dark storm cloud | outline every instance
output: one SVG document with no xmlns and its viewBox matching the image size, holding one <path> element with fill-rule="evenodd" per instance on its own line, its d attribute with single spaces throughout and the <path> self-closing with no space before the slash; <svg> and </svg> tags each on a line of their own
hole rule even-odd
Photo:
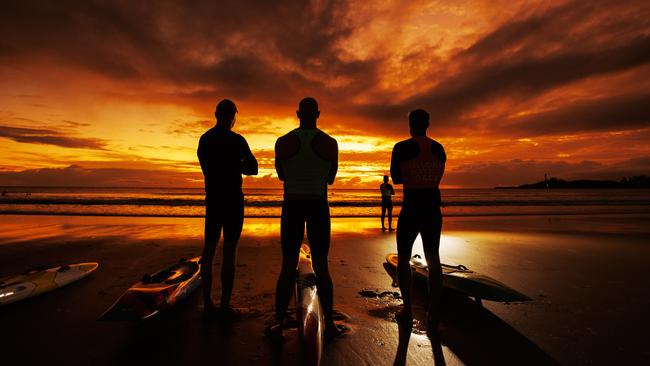
<svg viewBox="0 0 650 366">
<path fill-rule="evenodd" d="M 364 60 L 341 57 L 340 44 L 353 34 L 357 25 L 347 17 L 351 5 L 346 1 L 264 1 L 246 0 L 221 2 L 207 1 L 180 2 L 168 1 L 13 1 L 5 2 L 0 16 L 0 61 L 5 64 L 41 63 L 76 67 L 136 86 L 151 81 L 173 86 L 174 97 L 205 103 L 220 95 L 248 101 L 293 105 L 301 96 L 314 95 L 336 115 L 356 114 L 371 121 L 366 127 L 369 131 L 393 134 L 402 129 L 407 111 L 417 107 L 427 108 L 440 128 L 458 133 L 475 130 L 480 121 L 466 116 L 504 98 L 523 106 L 548 92 L 572 83 L 638 69 L 642 79 L 649 77 L 641 66 L 650 64 L 650 6 L 644 1 L 576 0 L 511 19 L 433 69 L 450 71 L 435 77 L 440 81 L 430 89 L 395 98 L 381 91 L 383 59 L 370 56 Z M 615 113 L 601 109 L 603 116 L 593 124 L 581 123 L 581 130 L 616 128 L 624 120 L 635 126 L 648 126 L 647 113 L 632 109 L 618 108 Z M 531 120 L 530 134 L 573 132 L 575 128 L 559 119 L 563 116 L 569 117 L 587 101 L 561 103 L 546 116 L 555 118 L 545 131 L 543 119 Z M 626 95 L 630 100 L 618 100 L 612 108 L 637 103 L 641 97 L 626 90 L 618 90 L 611 93 Z M 509 129 L 497 130 L 503 123 L 490 124 L 488 133 L 509 134 Z M 414 84 L 430 85 L 431 72 L 425 72 Z M 377 102 L 356 105 L 354 100 L 367 100 L 369 96 L 377 96 Z M 410 53 L 406 50 L 385 50 L 387 54 Z M 523 120 L 514 130 L 524 132 Z"/>
<path fill-rule="evenodd" d="M 343 2 L 310 3 L 310 2 L 281 1 L 183 2 L 107 2 L 95 1 L 73 2 L 31 2 L 15 1 L 4 4 L 0 19 L 0 60 L 13 61 L 24 59 L 37 60 L 42 57 L 49 61 L 83 68 L 117 80 L 153 80 L 173 83 L 180 86 L 203 86 L 203 90 L 185 96 L 201 98 L 219 93 L 239 98 L 280 101 L 291 96 L 291 101 L 309 90 L 328 92 L 327 81 L 339 75 L 362 82 L 350 83 L 352 90 L 373 82 L 374 62 L 344 61 L 337 57 L 336 47 L 338 40 L 350 34 L 351 29 L 340 24 L 346 8 Z"/>
<path fill-rule="evenodd" d="M 91 138 L 85 138 L 70 136 L 58 131 L 44 128 L 29 128 L 0 125 L 0 138 L 7 138 L 17 142 L 25 143 L 54 145 L 69 148 L 104 149 L 105 144 L 103 140 Z"/>
<path fill-rule="evenodd" d="M 368 105 L 359 107 L 360 113 L 379 121 L 388 121 L 390 127 L 395 121 L 403 120 L 407 111 L 417 107 L 430 109 L 433 118 L 441 127 L 466 128 L 471 129 L 476 121 L 462 118 L 468 113 L 500 98 L 506 98 L 524 103 L 544 93 L 577 81 L 624 71 L 650 63 L 650 39 L 647 20 L 643 14 L 650 16 L 649 6 L 635 6 L 633 2 L 617 2 L 599 1 L 591 2 L 573 1 L 538 15 L 533 15 L 525 19 L 515 19 L 498 28 L 455 56 L 449 63 L 459 65 L 460 71 L 427 90 L 396 104 Z M 626 110 L 616 110 L 619 114 L 599 108 L 608 118 L 599 118 L 593 129 L 602 129 L 608 126 L 615 128 L 621 121 L 634 120 L 636 124 L 648 125 L 650 121 L 646 116 L 639 122 L 637 102 L 647 96 L 629 94 L 630 101 L 618 100 L 617 105 L 628 103 L 635 105 L 628 116 Z M 569 115 L 581 106 L 561 105 L 559 110 L 552 112 L 555 116 Z M 543 122 L 530 130 L 543 134 Z M 563 133 L 560 123 L 550 127 L 554 132 Z M 590 129 L 592 125 L 582 124 L 583 129 Z"/>
<path fill-rule="evenodd" d="M 502 130 L 523 136 L 536 136 L 548 134 L 571 133 L 600 130 L 604 131 L 633 129 L 646 127 L 650 121 L 650 93 L 645 93 L 622 95 L 575 102 L 563 108 L 530 115 L 516 119 L 512 122 L 503 125 Z"/>
</svg>

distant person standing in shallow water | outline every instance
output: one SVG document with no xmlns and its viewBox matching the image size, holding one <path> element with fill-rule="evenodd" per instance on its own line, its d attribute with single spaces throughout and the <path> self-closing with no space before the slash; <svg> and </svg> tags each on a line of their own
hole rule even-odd
<svg viewBox="0 0 650 366">
<path fill-rule="evenodd" d="M 223 228 L 223 258 L 221 268 L 221 299 L 219 312 L 222 316 L 231 317 L 237 313 L 229 306 L 233 288 L 236 264 L 236 247 L 241 234 L 244 216 L 244 197 L 242 189 L 242 175 L 258 175 L 258 164 L 249 147 L 245 138 L 231 130 L 235 123 L 237 110 L 235 103 L 225 98 L 216 107 L 215 116 L 217 120 L 216 125 L 201 136 L 197 153 L 204 176 L 206 197 L 205 244 L 201 261 L 201 272 L 205 314 L 215 313 L 216 309 L 211 299 L 212 279 L 212 265 L 216 247 Z"/>
<path fill-rule="evenodd" d="M 399 216 L 396 236 L 398 253 L 398 281 L 404 304 L 404 308 L 397 318 L 404 323 L 412 324 L 411 289 L 411 276 L 410 261 L 413 243 L 420 233 L 429 270 L 428 286 L 429 294 L 429 301 L 427 319 L 429 332 L 436 334 L 439 317 L 439 303 L 442 286 L 442 273 L 440 264 L 439 249 L 442 221 L 442 216 L 440 208 L 441 200 L 439 185 L 443 175 L 447 156 L 442 145 L 425 135 L 429 124 L 429 115 L 424 109 L 415 109 L 408 114 L 411 138 L 397 143 L 394 147 L 391 160 L 391 176 L 395 184 L 403 184 L 403 205 Z"/>
<path fill-rule="evenodd" d="M 325 338 L 329 339 L 337 335 L 339 331 L 333 321 L 333 286 L 328 267 L 328 255 L 330 244 L 330 215 L 327 194 L 327 186 L 334 183 L 338 167 L 338 146 L 336 140 L 315 126 L 320 113 L 317 101 L 309 97 L 301 100 L 298 107 L 297 116 L 300 121 L 299 127 L 279 138 L 275 146 L 275 166 L 279 179 L 284 182 L 284 198 L 281 217 L 282 268 L 276 285 L 275 316 L 276 323 L 266 328 L 267 335 L 276 336 L 281 334 L 286 311 L 293 292 L 300 249 L 306 227 L 319 298 L 323 306 L 325 325 Z"/>
<path fill-rule="evenodd" d="M 384 226 L 385 220 L 386 212 L 388 212 L 388 225 L 389 231 L 393 231 L 392 224 L 392 208 L 393 210 L 392 197 L 390 196 L 395 195 L 395 193 L 392 185 L 388 183 L 389 178 L 386 174 L 383 178 L 383 182 L 380 186 L 380 190 L 382 198 L 381 207 L 381 217 L 382 231 L 386 231 L 385 224 Z"/>
</svg>

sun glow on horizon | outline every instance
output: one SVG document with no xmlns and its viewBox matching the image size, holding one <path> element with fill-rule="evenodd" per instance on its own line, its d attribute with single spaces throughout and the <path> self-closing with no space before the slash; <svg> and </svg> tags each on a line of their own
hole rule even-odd
<svg viewBox="0 0 650 366">
<path fill-rule="evenodd" d="M 512 185 L 534 182 L 546 173 L 568 179 L 613 179 L 650 173 L 650 93 L 650 63 L 644 51 L 648 48 L 650 6 L 642 1 L 592 3 L 576 0 L 544 1 L 417 1 L 406 3 L 364 1 L 275 3 L 248 0 L 232 4 L 231 14 L 251 21 L 240 22 L 210 3 L 172 4 L 162 7 L 127 4 L 83 5 L 8 3 L 0 14 L 3 50 L 0 65 L 0 185 L 73 185 L 200 186 L 202 177 L 196 156 L 197 139 L 214 124 L 214 107 L 221 98 L 233 99 L 240 110 L 234 130 L 244 136 L 260 162 L 260 176 L 244 178 L 246 187 L 279 187 L 273 163 L 275 139 L 299 126 L 295 113 L 297 102 L 306 95 L 317 98 L 322 113 L 318 126 L 339 141 L 340 165 L 336 188 L 373 188 L 389 168 L 393 144 L 408 137 L 407 113 L 414 108 L 426 108 L 432 116 L 428 135 L 444 144 L 448 159 L 442 187 L 464 187 Z M 276 19 L 294 19 L 308 13 L 312 22 L 280 22 Z"/>
</svg>

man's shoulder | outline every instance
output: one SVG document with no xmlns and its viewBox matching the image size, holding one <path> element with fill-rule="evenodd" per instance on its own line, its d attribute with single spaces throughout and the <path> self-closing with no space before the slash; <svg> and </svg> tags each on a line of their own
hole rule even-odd
<svg viewBox="0 0 650 366">
<path fill-rule="evenodd" d="M 246 143 L 247 143 L 245 137 L 231 130 L 230 132 L 229 130 L 229 137 L 239 142 Z"/>
<path fill-rule="evenodd" d="M 231 130 L 225 130 L 214 127 L 208 130 L 200 137 L 199 141 L 199 145 L 207 143 L 209 144 L 220 143 L 226 143 L 247 144 L 246 139 L 241 135 Z"/>
<path fill-rule="evenodd" d="M 278 137 L 276 141 L 279 142 L 285 141 L 289 139 L 291 139 L 298 138 L 298 137 L 294 132 L 292 129 L 291 131 L 290 131 L 279 137 Z"/>
<path fill-rule="evenodd" d="M 446 153 L 442 144 L 435 140 L 431 139 L 431 149 L 433 154 L 439 159 L 444 162 L 446 161 Z"/>
<path fill-rule="evenodd" d="M 395 144 L 396 148 L 398 146 L 402 146 L 414 143 L 414 139 L 413 138 L 410 138 L 406 139 L 399 141 Z"/>
<path fill-rule="evenodd" d="M 205 132 L 200 136 L 198 146 L 199 144 L 199 150 L 202 150 L 206 148 L 210 145 L 211 145 L 211 142 L 214 138 L 214 134 L 213 127 Z"/>
<path fill-rule="evenodd" d="M 432 144 L 436 149 L 440 149 L 444 150 L 444 148 L 442 144 L 436 140 L 430 138 Z"/>
<path fill-rule="evenodd" d="M 395 144 L 393 150 L 397 152 L 406 148 L 412 148 L 417 145 L 414 139 L 410 138 L 398 142 Z"/>
<path fill-rule="evenodd" d="M 337 142 L 337 140 L 322 130 L 318 129 L 318 133 L 316 134 L 315 138 L 332 143 L 336 144 Z"/>
<path fill-rule="evenodd" d="M 316 154 L 322 158 L 328 161 L 333 161 L 337 159 L 338 153 L 338 145 L 336 139 L 330 136 L 326 133 L 319 129 L 319 132 L 315 135 L 312 143 L 312 147 Z"/>
<path fill-rule="evenodd" d="M 313 144 L 315 148 L 329 150 L 337 150 L 338 146 L 337 140 L 321 130 L 314 136 Z"/>
<path fill-rule="evenodd" d="M 280 159 L 286 159 L 294 155 L 299 150 L 300 146 L 300 140 L 298 136 L 291 131 L 280 137 L 276 140 L 275 149 L 276 157 Z"/>
<path fill-rule="evenodd" d="M 201 140 L 211 140 L 219 137 L 223 135 L 222 131 L 218 129 L 214 126 L 203 133 L 200 139 Z"/>
<path fill-rule="evenodd" d="M 299 137 L 292 131 L 290 131 L 285 134 L 277 138 L 276 143 L 276 148 L 279 146 L 287 145 L 299 144 Z"/>
<path fill-rule="evenodd" d="M 204 140 L 208 138 L 214 134 L 214 128 L 215 127 L 211 128 L 206 131 L 201 135 L 200 140 Z"/>
</svg>

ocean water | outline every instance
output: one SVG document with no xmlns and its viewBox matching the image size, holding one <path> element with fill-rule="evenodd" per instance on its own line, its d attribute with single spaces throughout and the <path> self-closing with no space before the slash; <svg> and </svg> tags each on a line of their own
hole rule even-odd
<svg viewBox="0 0 650 366">
<path fill-rule="evenodd" d="M 34 187 L 0 187 L 0 214 L 85 215 L 110 216 L 154 216 L 177 217 L 200 217 L 204 215 L 204 191 L 198 188 L 90 188 Z M 521 215 L 606 214 L 650 213 L 650 189 L 556 189 L 550 190 L 528 189 L 442 189 L 443 209 L 444 216 Z M 340 189 L 331 189 L 329 193 L 330 208 L 332 217 L 380 217 L 380 198 L 378 190 L 360 189 L 356 190 Z M 281 211 L 282 189 L 245 189 L 245 216 L 250 217 L 279 217 Z M 394 197 L 394 217 L 399 214 L 402 197 L 400 190 Z"/>
</svg>

